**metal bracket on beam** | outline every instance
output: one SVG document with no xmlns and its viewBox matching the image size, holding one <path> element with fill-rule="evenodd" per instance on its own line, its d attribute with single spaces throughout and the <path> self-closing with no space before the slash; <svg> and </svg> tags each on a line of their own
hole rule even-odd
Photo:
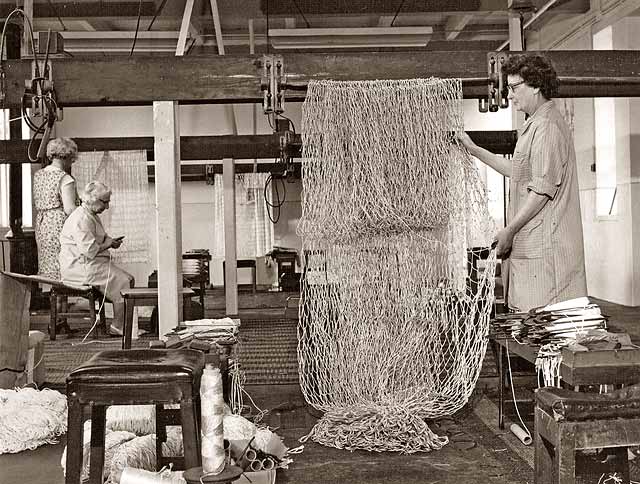
<svg viewBox="0 0 640 484">
<path fill-rule="evenodd" d="M 55 122 L 62 119 L 62 109 L 57 105 L 56 95 L 52 78 L 52 67 L 51 62 L 46 60 L 41 64 L 36 60 L 32 60 L 32 72 L 31 79 L 25 80 L 25 88 L 22 107 L 25 121 L 29 127 L 33 132 L 33 137 L 41 135 L 39 147 L 34 158 L 31 152 L 26 153 L 31 161 L 43 160 L 46 154 L 46 146 L 49 140 L 50 134 Z M 31 108 L 31 113 L 26 117 L 26 112 L 27 108 Z M 42 122 L 35 121 L 37 118 L 41 118 Z"/>
<path fill-rule="evenodd" d="M 274 113 L 278 114 L 284 112 L 284 95 L 285 87 L 284 62 L 281 55 L 264 55 L 262 61 L 261 89 L 263 93 L 263 110 L 264 114 L 270 114 Z"/>
<path fill-rule="evenodd" d="M 489 52 L 487 55 L 488 85 L 487 99 L 479 98 L 479 112 L 496 112 L 501 108 L 507 108 L 509 105 L 506 78 L 501 74 L 501 69 L 508 56 L 504 53 L 500 52 Z"/>
</svg>

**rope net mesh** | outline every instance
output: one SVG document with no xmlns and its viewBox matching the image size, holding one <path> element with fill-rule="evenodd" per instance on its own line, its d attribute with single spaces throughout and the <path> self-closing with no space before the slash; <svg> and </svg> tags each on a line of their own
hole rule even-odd
<svg viewBox="0 0 640 484">
<path fill-rule="evenodd" d="M 487 210 L 487 197 L 474 161 L 456 140 L 455 132 L 463 129 L 461 84 L 459 80 L 422 79 L 398 81 L 311 81 L 303 107 L 303 182 L 302 215 L 297 230 L 303 241 L 304 276 L 302 281 L 298 349 L 301 387 L 308 403 L 325 413 L 306 438 L 338 448 L 411 453 L 441 448 L 448 440 L 431 432 L 425 420 L 451 414 L 463 407 L 475 387 L 486 348 L 489 317 L 493 301 L 495 251 L 488 248 L 496 229 Z"/>
</svg>

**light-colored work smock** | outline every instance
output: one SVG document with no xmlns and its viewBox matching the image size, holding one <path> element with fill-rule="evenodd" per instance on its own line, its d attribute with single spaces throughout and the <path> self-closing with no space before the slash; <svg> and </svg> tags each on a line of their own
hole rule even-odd
<svg viewBox="0 0 640 484">
<path fill-rule="evenodd" d="M 59 258 L 61 275 L 63 282 L 74 285 L 89 285 L 98 287 L 112 303 L 119 303 L 124 301 L 119 291 L 130 287 L 134 277 L 111 262 L 108 249 L 100 250 L 106 239 L 108 237 L 98 216 L 90 211 L 82 204 L 67 219 L 60 234 L 60 253 Z"/>
<path fill-rule="evenodd" d="M 523 311 L 557 302 L 587 295 L 582 226 L 575 151 L 569 127 L 552 101 L 548 101 L 537 109 L 524 124 L 518 139 L 513 157 L 507 221 L 511 221 L 524 204 L 530 190 L 550 198 L 540 212 L 535 216 L 515 235 L 509 260 L 508 304 L 511 309 Z"/>
</svg>

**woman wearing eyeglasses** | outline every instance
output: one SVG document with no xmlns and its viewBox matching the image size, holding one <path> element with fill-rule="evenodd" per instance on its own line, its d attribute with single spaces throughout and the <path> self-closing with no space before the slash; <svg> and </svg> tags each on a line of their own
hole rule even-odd
<svg viewBox="0 0 640 484">
<path fill-rule="evenodd" d="M 62 279 L 64 283 L 79 285 L 91 285 L 99 288 L 113 304 L 114 315 L 110 330 L 111 335 L 121 336 L 124 324 L 124 302 L 120 291 L 134 286 L 134 277 L 111 262 L 110 249 L 118 249 L 122 243 L 122 237 L 114 238 L 106 233 L 98 215 L 110 207 L 111 190 L 101 182 L 93 181 L 87 184 L 81 197 L 82 203 L 66 220 L 60 235 L 60 243 L 61 247 L 59 259 Z"/>
<path fill-rule="evenodd" d="M 508 97 L 514 108 L 525 113 L 528 117 L 521 129 L 512 160 L 504 158 L 476 145 L 466 133 L 460 134 L 460 141 L 472 155 L 510 179 L 509 202 L 506 226 L 496 234 L 497 256 L 509 260 L 505 288 L 510 310 L 523 311 L 557 302 L 587 295 L 582 226 L 575 151 L 569 127 L 551 99 L 557 94 L 558 80 L 553 66 L 542 55 L 511 55 L 502 67 L 502 73 L 507 76 Z"/>
</svg>

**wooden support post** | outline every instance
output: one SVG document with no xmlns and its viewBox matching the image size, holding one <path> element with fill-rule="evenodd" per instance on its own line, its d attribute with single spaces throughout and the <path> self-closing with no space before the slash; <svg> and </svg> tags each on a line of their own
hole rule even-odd
<svg viewBox="0 0 640 484">
<path fill-rule="evenodd" d="M 32 49 L 35 49 L 35 47 L 32 43 L 30 30 L 28 27 L 29 22 L 33 26 L 33 0 L 24 0 L 23 9 L 24 25 L 21 48 L 21 57 L 27 57 L 33 54 Z"/>
<path fill-rule="evenodd" d="M 9 223 L 10 229 L 5 236 L 8 238 L 22 237 L 23 233 L 22 222 L 22 165 L 12 164 L 9 168 Z M 16 24 L 9 24 L 6 28 L 6 36 L 5 40 L 7 59 L 19 59 L 21 52 L 21 41 L 20 30 Z M 9 138 L 12 140 L 22 140 L 22 132 L 20 123 L 14 122 L 9 124 Z M 14 107 L 9 109 L 9 118 L 13 119 L 21 117 L 21 109 Z M 12 264 L 12 270 L 16 270 L 16 265 Z"/>
<path fill-rule="evenodd" d="M 225 260 L 225 303 L 227 316 L 236 316 L 238 311 L 237 259 L 236 244 L 236 216 L 235 193 L 235 170 L 233 158 L 224 158 L 223 163 L 224 220 Z"/>
<path fill-rule="evenodd" d="M 509 14 L 509 50 L 513 52 L 518 51 L 522 51 L 524 47 L 522 38 L 523 36 L 523 28 L 521 19 L 518 13 L 513 12 Z M 512 129 L 517 130 L 524 122 L 524 113 L 517 111 L 511 107 L 512 121 Z M 512 4 L 511 0 L 508 4 Z"/>
<path fill-rule="evenodd" d="M 177 56 L 183 56 L 185 52 L 187 38 L 189 30 L 193 8 L 195 0 L 187 0 L 186 2 L 184 11 L 175 54 Z"/>
<path fill-rule="evenodd" d="M 158 301 L 159 313 L 159 332 L 160 338 L 183 319 L 182 314 L 183 301 L 181 295 L 182 282 L 181 263 L 182 242 L 181 235 L 181 194 L 179 121 L 178 102 L 162 101 L 153 103 L 153 117 L 156 176 L 155 181 L 157 226 Z"/>
</svg>

